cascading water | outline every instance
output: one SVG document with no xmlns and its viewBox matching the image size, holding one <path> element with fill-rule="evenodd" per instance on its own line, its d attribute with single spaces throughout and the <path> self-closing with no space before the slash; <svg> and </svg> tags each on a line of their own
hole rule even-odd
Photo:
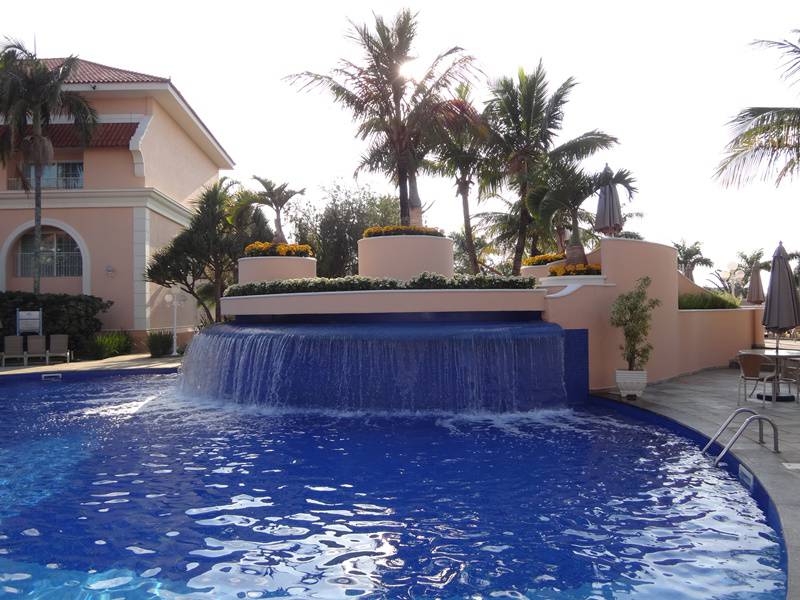
<svg viewBox="0 0 800 600">
<path fill-rule="evenodd" d="M 183 363 L 182 392 L 186 395 L 281 408 L 287 407 L 305 409 L 417 411 L 479 411 L 512 412 L 565 404 L 564 332 L 558 325 L 536 321 L 524 322 L 455 322 L 222 325 L 211 328 L 194 337 Z"/>
</svg>

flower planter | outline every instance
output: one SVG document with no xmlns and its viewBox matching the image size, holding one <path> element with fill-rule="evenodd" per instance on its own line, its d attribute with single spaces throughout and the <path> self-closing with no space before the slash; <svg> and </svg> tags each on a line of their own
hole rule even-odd
<svg viewBox="0 0 800 600">
<path fill-rule="evenodd" d="M 311 257 L 264 256 L 260 257 L 245 257 L 238 260 L 238 283 L 247 283 L 285 279 L 308 278 L 316 277 L 316 259 Z"/>
<path fill-rule="evenodd" d="M 602 275 L 566 275 L 562 276 L 552 276 L 542 277 L 538 279 L 538 285 L 544 287 L 564 286 L 573 285 L 601 285 L 605 284 L 606 278 Z"/>
<path fill-rule="evenodd" d="M 454 272 L 453 255 L 453 240 L 444 237 L 421 235 L 400 235 L 365 238 L 358 240 L 358 261 L 359 275 L 371 277 L 384 277 L 407 280 L 424 272 L 438 273 L 446 277 L 452 277 Z"/>
<path fill-rule="evenodd" d="M 626 398 L 632 396 L 638 399 L 642 396 L 647 384 L 647 371 L 616 370 L 616 381 L 621 397 Z"/>
</svg>

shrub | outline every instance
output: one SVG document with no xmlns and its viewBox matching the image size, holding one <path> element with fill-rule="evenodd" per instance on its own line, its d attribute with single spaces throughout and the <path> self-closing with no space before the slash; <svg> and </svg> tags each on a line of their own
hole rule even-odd
<svg viewBox="0 0 800 600">
<path fill-rule="evenodd" d="M 166 330 L 150 331 L 147 336 L 147 346 L 152 358 L 153 357 L 161 357 L 172 353 L 172 333 Z"/>
<path fill-rule="evenodd" d="M 393 225 L 391 226 L 380 226 L 367 228 L 363 233 L 364 238 L 405 235 L 416 235 L 444 237 L 444 232 L 438 228 L 434 228 L 418 226 L 411 226 Z"/>
<path fill-rule="evenodd" d="M 624 345 L 620 346 L 622 355 L 628 366 L 628 370 L 643 370 L 649 359 L 652 347 L 647 341 L 650 330 L 653 310 L 661 304 L 660 300 L 647 298 L 647 290 L 651 283 L 651 279 L 647 276 L 637 280 L 636 287 L 629 292 L 619 295 L 612 305 L 610 323 L 613 327 L 622 328 L 624 336 Z"/>
<path fill-rule="evenodd" d="M 45 294 L 36 295 L 29 292 L 10 291 L 0 293 L 0 329 L 3 335 L 16 335 L 16 309 L 25 310 L 43 310 L 43 331 L 44 335 L 57 334 L 65 334 L 69 336 L 69 345 L 77 357 L 91 356 L 95 334 L 101 329 L 102 324 L 98 317 L 99 314 L 107 311 L 113 303 L 94 296 L 85 295 Z"/>
<path fill-rule="evenodd" d="M 601 264 L 580 264 L 574 265 L 570 264 L 568 265 L 558 265 L 550 267 L 549 270 L 550 276 L 554 277 L 576 275 L 597 275 L 601 274 Z"/>
<path fill-rule="evenodd" d="M 535 278 L 523 277 L 484 275 L 457 275 L 451 279 L 438 274 L 423 273 L 407 281 L 384 278 L 374 278 L 359 276 L 352 276 L 340 278 L 313 278 L 281 280 L 234 285 L 227 289 L 225 296 L 271 295 L 276 294 L 354 291 L 434 289 L 532 289 L 535 285 Z"/>
<path fill-rule="evenodd" d="M 127 331 L 108 331 L 96 334 L 92 342 L 92 346 L 91 357 L 97 359 L 102 359 L 131 353 L 133 346 L 133 338 Z"/>
<path fill-rule="evenodd" d="M 680 310 L 701 309 L 732 309 L 739 308 L 739 300 L 729 294 L 718 293 L 714 292 L 707 293 L 687 294 L 679 295 L 678 302 L 678 306 Z"/>
<path fill-rule="evenodd" d="M 523 266 L 535 266 L 547 264 L 565 259 L 565 253 L 548 253 L 529 257 L 523 260 Z"/>
<path fill-rule="evenodd" d="M 314 257 L 314 252 L 310 245 L 304 244 L 289 244 L 266 242 L 254 242 L 245 247 L 244 253 L 246 257 L 282 256 L 297 257 Z"/>
</svg>

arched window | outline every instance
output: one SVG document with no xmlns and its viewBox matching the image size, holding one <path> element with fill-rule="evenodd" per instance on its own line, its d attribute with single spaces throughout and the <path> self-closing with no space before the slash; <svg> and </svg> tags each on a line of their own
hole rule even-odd
<svg viewBox="0 0 800 600">
<path fill-rule="evenodd" d="M 52 228 L 42 228 L 41 277 L 82 277 L 82 258 L 80 248 L 74 239 L 65 232 Z M 20 239 L 17 257 L 17 277 L 33 277 L 34 251 L 35 246 L 33 231 L 23 235 Z"/>
</svg>

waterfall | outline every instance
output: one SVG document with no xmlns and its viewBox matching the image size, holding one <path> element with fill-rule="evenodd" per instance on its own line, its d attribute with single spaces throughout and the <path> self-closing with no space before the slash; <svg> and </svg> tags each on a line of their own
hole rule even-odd
<svg viewBox="0 0 800 600">
<path fill-rule="evenodd" d="M 183 395 L 279 408 L 400 411 L 478 411 L 511 412 L 565 404 L 564 333 L 558 325 L 536 321 L 522 322 L 458 322 L 216 325 L 195 336 L 184 359 L 181 389 Z"/>
</svg>

